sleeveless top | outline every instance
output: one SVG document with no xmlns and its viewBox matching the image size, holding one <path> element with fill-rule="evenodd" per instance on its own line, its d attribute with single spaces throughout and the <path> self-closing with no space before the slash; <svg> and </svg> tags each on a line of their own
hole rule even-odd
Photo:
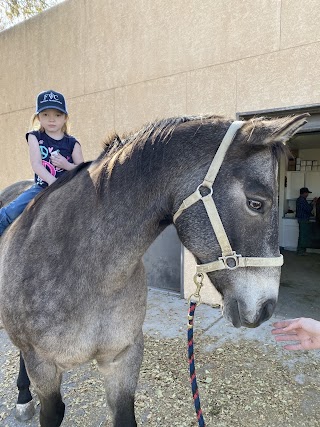
<svg viewBox="0 0 320 427">
<path fill-rule="evenodd" d="M 51 153 L 59 149 L 60 154 L 64 157 L 71 163 L 73 162 L 72 158 L 72 154 L 75 144 L 79 142 L 72 136 L 65 134 L 63 138 L 59 140 L 56 140 L 47 135 L 45 132 L 35 131 L 31 131 L 26 134 L 27 141 L 29 134 L 36 136 L 38 141 L 43 165 L 54 177 L 59 178 L 65 171 L 65 170 L 57 168 L 51 163 Z M 44 181 L 35 173 L 35 183 L 44 188 L 49 185 Z"/>
</svg>

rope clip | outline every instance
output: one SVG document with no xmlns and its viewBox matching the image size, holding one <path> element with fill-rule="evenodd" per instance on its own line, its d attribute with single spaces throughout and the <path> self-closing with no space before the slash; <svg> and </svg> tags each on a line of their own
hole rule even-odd
<svg viewBox="0 0 320 427">
<path fill-rule="evenodd" d="M 195 293 L 191 294 L 188 300 L 189 306 L 191 301 L 195 303 L 198 307 L 200 305 L 202 301 L 201 300 L 200 292 L 203 285 L 204 275 L 203 273 L 196 273 L 193 278 L 194 282 L 195 283 L 197 288 L 196 289 Z"/>
</svg>

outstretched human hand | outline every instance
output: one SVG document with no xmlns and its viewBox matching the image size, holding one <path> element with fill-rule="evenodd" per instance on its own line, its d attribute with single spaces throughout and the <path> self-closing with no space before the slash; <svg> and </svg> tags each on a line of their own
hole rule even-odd
<svg viewBox="0 0 320 427">
<path fill-rule="evenodd" d="M 284 348 L 288 350 L 305 350 L 320 349 L 320 322 L 314 319 L 308 318 L 298 318 L 296 319 L 292 319 L 276 322 L 272 325 L 276 328 L 271 331 L 275 336 L 276 341 L 292 341 L 296 343 L 294 343 L 285 345 Z"/>
</svg>

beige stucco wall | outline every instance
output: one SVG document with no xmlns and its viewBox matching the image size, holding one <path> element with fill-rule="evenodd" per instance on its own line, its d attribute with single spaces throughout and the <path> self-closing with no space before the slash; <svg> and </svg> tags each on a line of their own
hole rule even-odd
<svg viewBox="0 0 320 427">
<path fill-rule="evenodd" d="M 320 103 L 320 2 L 316 0 L 214 0 L 179 0 L 123 1 L 109 0 L 69 0 L 39 15 L 0 34 L 0 188 L 33 175 L 27 157 L 27 149 L 24 138 L 34 106 L 35 95 L 40 91 L 50 88 L 63 92 L 68 100 L 73 132 L 81 142 L 86 159 L 94 158 L 100 152 L 100 142 L 105 135 L 115 130 L 120 133 L 135 130 L 147 121 L 180 114 L 213 113 L 234 117 L 239 112 Z M 187 272 L 185 284 L 186 294 L 192 287 L 192 274 Z M 185 269 L 193 269 L 193 265 L 186 253 Z M 210 302 L 214 297 L 204 290 L 204 299 Z"/>
</svg>

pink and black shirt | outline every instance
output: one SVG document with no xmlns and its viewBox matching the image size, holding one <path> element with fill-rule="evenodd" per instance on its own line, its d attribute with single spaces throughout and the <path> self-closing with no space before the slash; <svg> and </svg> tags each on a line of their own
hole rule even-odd
<svg viewBox="0 0 320 427">
<path fill-rule="evenodd" d="M 76 143 L 79 143 L 74 137 L 69 135 L 65 135 L 62 139 L 58 140 L 53 139 L 44 132 L 37 131 L 33 131 L 26 134 L 26 138 L 28 141 L 28 135 L 30 134 L 35 135 L 37 139 L 39 144 L 42 160 L 43 165 L 54 177 L 59 178 L 65 171 L 65 170 L 57 168 L 51 163 L 51 153 L 59 149 L 60 154 L 64 157 L 71 163 L 73 162 L 72 155 L 73 150 Z M 49 185 L 44 181 L 35 173 L 35 183 L 44 188 Z"/>
</svg>

